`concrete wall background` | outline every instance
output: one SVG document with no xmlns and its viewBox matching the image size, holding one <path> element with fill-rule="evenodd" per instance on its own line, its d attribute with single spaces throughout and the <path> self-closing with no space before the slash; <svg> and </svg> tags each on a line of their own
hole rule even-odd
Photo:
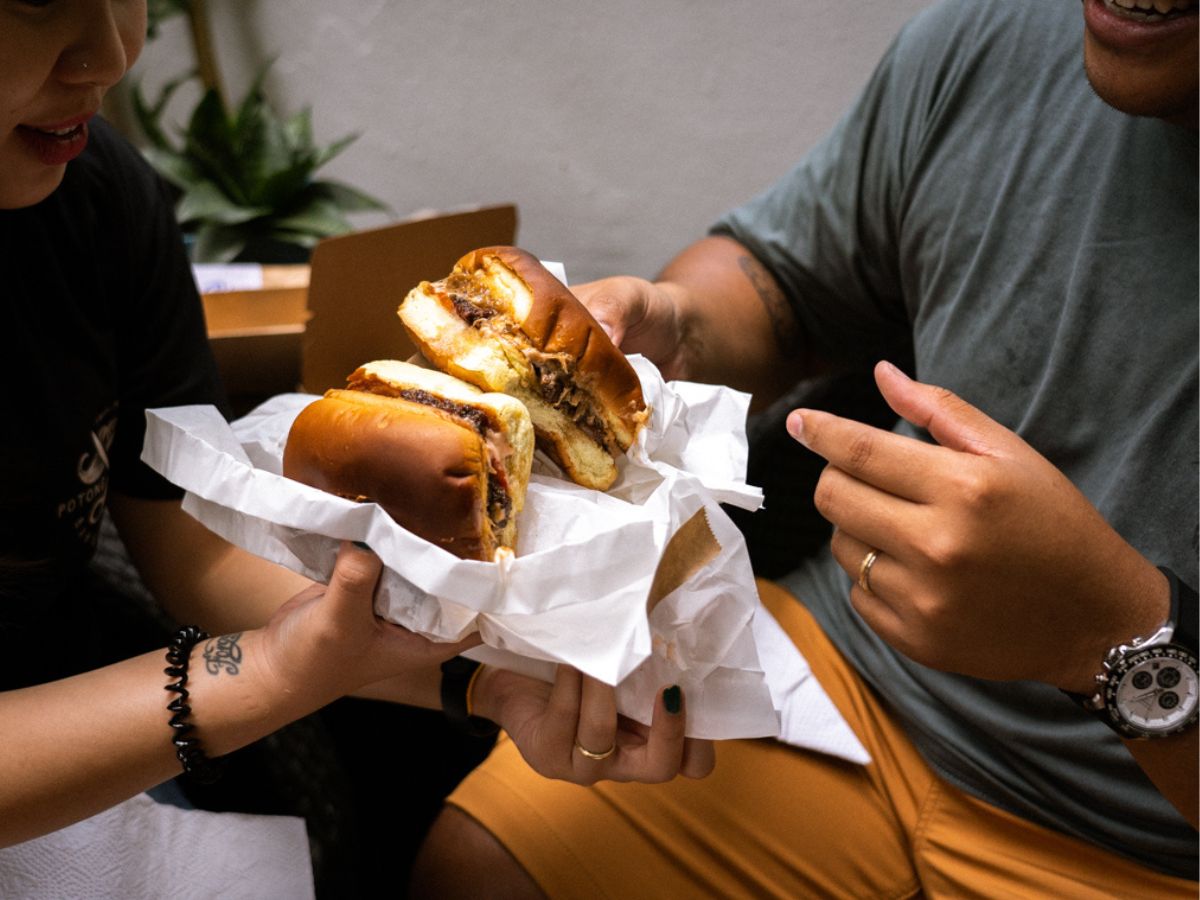
<svg viewBox="0 0 1200 900">
<path fill-rule="evenodd" d="M 355 0 L 334 4 L 317 0 L 208 0 L 219 62 L 230 98 L 238 100 L 263 62 L 274 59 L 267 82 L 268 94 L 281 113 L 312 106 L 317 140 L 324 144 L 353 131 L 362 136 L 320 174 L 344 180 L 386 201 L 400 218 L 421 210 L 515 201 L 520 209 L 519 243 L 543 258 L 564 261 L 572 282 L 621 272 L 651 277 L 675 252 L 700 235 L 716 215 L 768 185 L 823 134 L 852 99 L 898 28 L 930 0 L 905 0 L 852 4 L 820 0 L 558 0 L 490 0 L 483 2 Z M 150 43 L 131 75 L 152 91 L 193 64 L 185 22 L 176 18 Z M 173 107 L 180 121 L 196 96 L 182 91 Z M 389 219 L 372 213 L 354 219 L 359 228 L 382 224 Z"/>
</svg>

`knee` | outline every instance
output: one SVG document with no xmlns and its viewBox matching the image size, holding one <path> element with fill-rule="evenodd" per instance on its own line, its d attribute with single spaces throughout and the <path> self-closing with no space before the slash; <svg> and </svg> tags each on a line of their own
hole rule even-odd
<svg viewBox="0 0 1200 900">
<path fill-rule="evenodd" d="M 461 897 L 520 898 L 543 898 L 544 894 L 516 860 L 494 836 L 474 819 L 455 807 L 445 806 L 435 821 L 419 851 L 413 868 L 409 896 L 415 900 L 434 898 L 445 900 Z"/>
</svg>

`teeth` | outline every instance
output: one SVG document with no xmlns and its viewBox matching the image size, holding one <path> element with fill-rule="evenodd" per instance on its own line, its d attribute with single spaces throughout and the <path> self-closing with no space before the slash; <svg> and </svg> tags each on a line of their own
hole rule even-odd
<svg viewBox="0 0 1200 900">
<path fill-rule="evenodd" d="M 1106 0 L 1107 5 L 1136 13 L 1140 17 L 1151 17 L 1156 14 L 1165 16 L 1173 12 L 1179 12 L 1186 11 L 1196 6 L 1198 0 Z"/>
</svg>

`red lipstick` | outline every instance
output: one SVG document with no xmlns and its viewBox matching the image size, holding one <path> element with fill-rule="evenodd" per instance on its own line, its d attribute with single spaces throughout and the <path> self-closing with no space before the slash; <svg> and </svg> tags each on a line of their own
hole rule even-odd
<svg viewBox="0 0 1200 900">
<path fill-rule="evenodd" d="M 79 156 L 87 146 L 89 116 L 78 117 L 64 122 L 46 126 L 19 125 L 16 131 L 30 149 L 44 165 L 51 166 L 64 165 Z"/>
</svg>

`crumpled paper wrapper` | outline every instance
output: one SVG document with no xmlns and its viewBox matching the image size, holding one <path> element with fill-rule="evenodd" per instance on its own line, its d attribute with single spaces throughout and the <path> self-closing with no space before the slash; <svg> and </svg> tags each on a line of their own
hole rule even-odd
<svg viewBox="0 0 1200 900">
<path fill-rule="evenodd" d="M 723 387 L 663 381 L 656 368 L 641 356 L 631 356 L 653 415 L 620 465 L 617 483 L 606 493 L 585 489 L 562 478 L 549 460 L 538 454 L 520 521 L 516 557 L 495 563 L 462 560 L 399 527 L 378 505 L 351 502 L 285 478 L 280 474 L 283 448 L 292 420 L 314 395 L 279 395 L 230 426 L 212 406 L 150 410 L 143 460 L 187 492 L 183 508 L 212 530 L 243 549 L 327 583 L 340 540 L 365 541 L 384 563 L 375 609 L 384 618 L 435 640 L 452 641 L 478 630 L 484 642 L 470 656 L 551 681 L 555 664 L 565 663 L 616 688 L 620 712 L 648 723 L 658 689 L 679 683 L 687 698 L 689 735 L 707 738 L 779 736 L 780 715 L 763 671 L 752 622 L 756 614 L 770 618 L 759 602 L 744 539 L 719 504 L 754 510 L 762 504 L 761 490 L 745 484 L 747 395 Z"/>
</svg>

